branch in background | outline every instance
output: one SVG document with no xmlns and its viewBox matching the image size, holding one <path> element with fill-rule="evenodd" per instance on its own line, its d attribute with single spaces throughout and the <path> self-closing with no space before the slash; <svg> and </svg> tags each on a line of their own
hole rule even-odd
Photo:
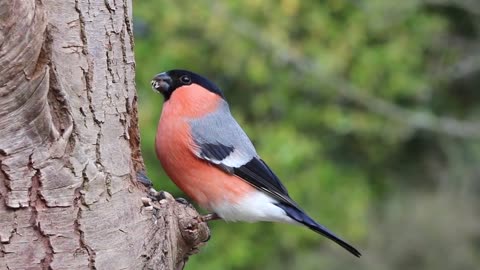
<svg viewBox="0 0 480 270">
<path fill-rule="evenodd" d="M 451 6 L 456 7 L 474 15 L 480 15 L 480 5 L 478 0 L 424 0 L 424 3 L 433 5 L 442 6 Z"/>
<path fill-rule="evenodd" d="M 284 43 L 277 40 L 272 36 L 263 34 L 257 25 L 250 22 L 246 19 L 235 15 L 225 6 L 219 2 L 209 2 L 217 16 L 223 17 L 225 22 L 230 22 L 229 26 L 235 32 L 255 42 L 258 47 L 266 52 L 272 53 L 273 58 L 281 64 L 293 66 L 297 72 L 320 79 L 324 79 L 326 83 L 338 90 L 338 93 L 347 99 L 363 106 L 371 112 L 395 121 L 400 122 L 414 129 L 418 129 L 425 130 L 449 136 L 467 139 L 471 139 L 480 137 L 480 122 L 469 121 L 465 121 L 450 117 L 444 116 L 437 116 L 427 112 L 418 111 L 404 108 L 381 98 L 370 95 L 367 91 L 363 90 L 351 83 L 346 79 L 337 75 L 329 74 L 316 62 L 312 61 Z"/>
</svg>

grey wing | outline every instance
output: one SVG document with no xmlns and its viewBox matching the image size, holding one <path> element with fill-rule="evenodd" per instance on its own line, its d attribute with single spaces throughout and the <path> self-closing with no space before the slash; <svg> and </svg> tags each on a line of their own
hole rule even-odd
<svg viewBox="0 0 480 270">
<path fill-rule="evenodd" d="M 228 173 L 235 175 L 245 180 L 258 189 L 268 193 L 281 202 L 287 203 L 291 205 L 296 205 L 290 198 L 286 189 L 277 177 L 267 165 L 258 155 L 253 145 L 248 137 L 243 130 L 232 116 L 226 102 L 222 101 L 223 102 L 219 109 L 199 119 L 193 119 L 189 121 L 193 138 L 195 145 L 195 155 L 200 158 L 217 166 Z"/>
<path fill-rule="evenodd" d="M 236 121 L 231 114 L 227 103 L 223 100 L 219 109 L 199 119 L 193 119 L 189 121 L 193 139 L 197 149 L 197 156 L 216 164 L 222 164 L 232 168 L 241 166 L 257 156 L 256 150 L 248 137 Z"/>
</svg>

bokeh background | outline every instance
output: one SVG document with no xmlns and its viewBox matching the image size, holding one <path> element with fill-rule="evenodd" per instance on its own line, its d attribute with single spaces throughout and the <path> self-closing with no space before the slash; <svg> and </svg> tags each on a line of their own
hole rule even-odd
<svg viewBox="0 0 480 270">
<path fill-rule="evenodd" d="M 212 238 L 197 256 L 192 256 L 185 269 L 390 269 L 480 269 L 480 1 L 458 0 L 353 1 L 343 0 L 321 1 L 279 0 L 212 1 L 206 0 L 190 1 L 134 0 L 134 24 L 142 147 L 150 178 L 154 179 L 156 188 L 170 191 L 176 196 L 183 195 L 163 173 L 154 153 L 154 137 L 163 99 L 151 90 L 149 82 L 156 73 L 174 68 L 185 68 L 207 76 L 224 90 L 234 115 L 251 137 L 258 151 L 287 186 L 292 196 L 313 217 L 361 250 L 364 256 L 358 260 L 336 245 L 306 229 L 284 224 L 211 223 Z"/>
</svg>

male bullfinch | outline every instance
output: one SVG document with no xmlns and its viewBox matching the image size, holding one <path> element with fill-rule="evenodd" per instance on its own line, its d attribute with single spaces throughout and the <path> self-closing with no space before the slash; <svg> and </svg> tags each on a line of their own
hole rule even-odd
<svg viewBox="0 0 480 270">
<path fill-rule="evenodd" d="M 206 220 L 220 218 L 226 221 L 245 221 L 249 222 L 262 221 L 280 222 L 305 225 L 312 230 L 334 241 L 357 257 L 361 255 L 359 251 L 313 220 L 291 199 L 285 187 L 258 154 L 251 141 L 231 114 L 223 93 L 218 86 L 202 76 L 186 70 L 172 70 L 156 75 L 151 82 L 154 89 L 162 94 L 165 100 L 156 135 L 156 153 L 165 171 L 177 186 L 202 207 L 214 212 Z"/>
</svg>

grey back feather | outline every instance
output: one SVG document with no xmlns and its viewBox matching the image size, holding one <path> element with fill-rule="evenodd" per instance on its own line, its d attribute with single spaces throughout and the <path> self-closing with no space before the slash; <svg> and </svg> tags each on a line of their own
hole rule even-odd
<svg viewBox="0 0 480 270">
<path fill-rule="evenodd" d="M 212 162 L 218 164 L 222 163 L 225 165 L 232 167 L 237 167 L 241 166 L 249 161 L 254 157 L 258 156 L 252 143 L 246 134 L 231 114 L 227 101 L 221 100 L 221 103 L 216 111 L 212 112 L 201 118 L 197 119 L 190 119 L 189 122 L 191 129 L 193 140 L 197 146 L 216 144 L 229 147 L 233 147 L 233 152 L 227 157 L 222 160 L 209 160 Z M 200 153 L 194 153 L 199 157 Z"/>
</svg>

